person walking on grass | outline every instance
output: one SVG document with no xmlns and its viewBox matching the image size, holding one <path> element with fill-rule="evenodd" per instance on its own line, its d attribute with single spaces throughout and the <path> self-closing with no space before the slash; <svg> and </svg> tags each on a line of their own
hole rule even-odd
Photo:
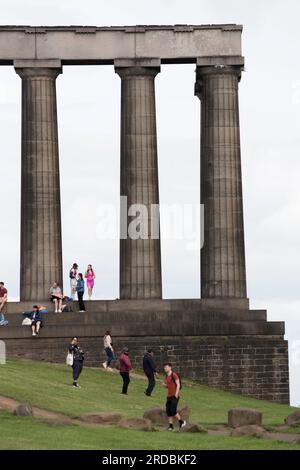
<svg viewBox="0 0 300 470">
<path fill-rule="evenodd" d="M 79 347 L 78 337 L 73 337 L 70 344 L 68 348 L 69 354 L 70 352 L 73 356 L 73 363 L 72 367 L 73 371 L 73 387 L 76 388 L 81 388 L 79 384 L 78 383 L 78 379 L 81 373 L 83 368 L 84 354 L 83 350 Z"/>
<path fill-rule="evenodd" d="M 85 281 L 84 281 L 82 273 L 79 273 L 78 276 L 76 288 L 78 298 L 79 308 L 79 312 L 85 312 L 85 305 L 83 300 L 83 296 L 85 291 Z"/>
<path fill-rule="evenodd" d="M 123 347 L 122 353 L 119 359 L 120 367 L 120 374 L 123 380 L 122 394 L 127 395 L 128 393 L 128 388 L 130 381 L 130 371 L 132 371 L 132 367 L 131 362 L 129 356 L 129 351 L 127 347 Z"/>
<path fill-rule="evenodd" d="M 94 281 L 96 277 L 96 275 L 91 264 L 89 264 L 85 273 L 85 275 L 88 291 L 88 300 L 91 300 L 94 286 Z"/>
<path fill-rule="evenodd" d="M 78 265 L 77 263 L 73 263 L 73 265 L 69 272 L 70 284 L 71 294 L 70 296 L 73 301 L 75 296 L 77 283 L 78 273 Z"/>
<path fill-rule="evenodd" d="M 8 299 L 8 294 L 7 290 L 4 286 L 4 282 L 0 282 L 0 313 L 1 313 Z"/>
<path fill-rule="evenodd" d="M 155 376 L 157 373 L 157 369 L 153 358 L 154 354 L 153 350 L 150 349 L 149 348 L 143 358 L 143 369 L 146 376 L 148 380 L 148 386 L 144 393 L 145 393 L 145 395 L 150 397 L 154 389 L 155 385 Z"/>
<path fill-rule="evenodd" d="M 111 364 L 115 359 L 111 334 L 111 330 L 107 330 L 105 333 L 103 340 L 104 342 L 104 350 L 107 356 L 107 360 L 103 363 L 104 370 L 105 369 L 109 371 L 112 371 L 112 368 L 110 366 Z"/>
<path fill-rule="evenodd" d="M 174 431 L 174 427 L 173 422 L 174 416 L 178 420 L 180 429 L 186 426 L 186 421 L 182 419 L 180 415 L 177 411 L 177 408 L 180 397 L 180 386 L 181 388 L 180 378 L 172 369 L 172 364 L 167 362 L 164 366 L 164 370 L 166 374 L 165 380 L 163 384 L 167 389 L 166 413 L 168 418 L 169 425 L 168 430 L 170 431 Z"/>
</svg>

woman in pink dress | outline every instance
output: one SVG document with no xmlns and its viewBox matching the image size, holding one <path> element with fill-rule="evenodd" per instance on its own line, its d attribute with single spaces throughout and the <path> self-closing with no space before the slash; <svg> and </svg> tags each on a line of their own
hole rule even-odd
<svg viewBox="0 0 300 470">
<path fill-rule="evenodd" d="M 85 276 L 87 284 L 89 301 L 90 300 L 91 300 L 93 288 L 94 286 L 94 281 L 96 277 L 96 276 L 91 264 L 89 264 L 86 271 Z"/>
</svg>

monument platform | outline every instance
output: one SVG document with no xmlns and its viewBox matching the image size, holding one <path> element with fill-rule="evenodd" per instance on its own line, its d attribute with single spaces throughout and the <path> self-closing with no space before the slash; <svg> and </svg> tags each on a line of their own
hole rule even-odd
<svg viewBox="0 0 300 470">
<path fill-rule="evenodd" d="M 107 329 L 111 329 L 116 352 L 119 353 L 124 346 L 128 346 L 134 368 L 140 368 L 143 355 L 146 349 L 150 347 L 155 351 L 156 361 L 160 370 L 166 360 L 171 361 L 184 378 L 193 379 L 203 384 L 258 398 L 281 403 L 289 403 L 288 358 L 288 344 L 284 337 L 284 322 L 267 322 L 267 312 L 263 310 L 250 310 L 248 299 L 170 299 L 154 300 L 118 300 L 86 301 L 86 313 L 77 313 L 78 304 L 74 301 L 73 308 L 74 312 L 55 314 L 51 303 L 37 302 L 49 306 L 49 313 L 45 315 L 44 327 L 39 337 L 31 337 L 30 327 L 21 326 L 23 318 L 21 312 L 30 310 L 32 302 L 9 302 L 6 307 L 6 315 L 10 326 L 0 328 L 0 337 L 6 344 L 8 357 L 20 357 L 59 363 L 65 361 L 66 349 L 71 337 L 77 335 L 86 354 L 86 365 L 100 366 L 104 359 L 102 338 Z"/>
</svg>

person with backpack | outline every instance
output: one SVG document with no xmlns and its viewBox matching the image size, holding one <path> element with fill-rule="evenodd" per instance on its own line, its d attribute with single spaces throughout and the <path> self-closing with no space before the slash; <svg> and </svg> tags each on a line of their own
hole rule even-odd
<svg viewBox="0 0 300 470">
<path fill-rule="evenodd" d="M 127 347 L 123 347 L 122 353 L 119 359 L 120 367 L 120 374 L 123 380 L 122 394 L 127 395 L 128 393 L 128 388 L 130 381 L 130 372 L 132 368 L 131 362 L 129 356 L 129 351 Z"/>
<path fill-rule="evenodd" d="M 71 342 L 68 348 L 69 353 L 73 355 L 73 362 L 72 366 L 73 372 L 73 387 L 76 388 L 81 388 L 79 384 L 78 383 L 78 379 L 81 373 L 83 368 L 84 354 L 83 350 L 79 347 L 78 337 L 74 336 L 71 340 Z"/>
<path fill-rule="evenodd" d="M 146 376 L 148 380 L 148 386 L 144 393 L 145 393 L 145 395 L 150 397 L 154 389 L 155 385 L 155 374 L 157 373 L 157 369 L 153 358 L 154 354 L 153 350 L 149 348 L 143 358 L 143 369 Z"/>
<path fill-rule="evenodd" d="M 172 370 L 172 364 L 167 362 L 164 366 L 164 370 L 166 374 L 164 383 L 163 384 L 167 389 L 166 413 L 168 418 L 169 425 L 168 430 L 170 431 L 174 431 L 174 427 L 173 422 L 174 417 L 178 420 L 180 429 L 186 426 L 186 421 L 182 419 L 180 415 L 177 411 L 177 408 L 180 397 L 181 382 L 180 375 Z"/>
<path fill-rule="evenodd" d="M 70 268 L 69 276 L 70 280 L 71 296 L 70 296 L 73 301 L 75 296 L 77 283 L 78 273 L 78 265 L 77 263 L 73 263 L 73 265 L 71 269 Z"/>
<path fill-rule="evenodd" d="M 77 294 L 78 298 L 79 308 L 79 312 L 85 312 L 85 305 L 83 300 L 83 296 L 85 291 L 85 281 L 84 281 L 82 273 L 79 273 L 78 276 L 76 287 Z"/>
</svg>

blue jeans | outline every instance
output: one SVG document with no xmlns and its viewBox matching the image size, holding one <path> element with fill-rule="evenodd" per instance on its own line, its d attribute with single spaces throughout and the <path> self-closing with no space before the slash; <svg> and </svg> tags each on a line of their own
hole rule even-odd
<svg viewBox="0 0 300 470">
<path fill-rule="evenodd" d="M 113 360 L 114 362 L 115 358 L 114 352 L 110 349 L 112 348 L 107 347 L 106 349 L 105 347 L 105 351 L 107 356 L 107 367 L 109 367 L 112 362 Z"/>
</svg>

